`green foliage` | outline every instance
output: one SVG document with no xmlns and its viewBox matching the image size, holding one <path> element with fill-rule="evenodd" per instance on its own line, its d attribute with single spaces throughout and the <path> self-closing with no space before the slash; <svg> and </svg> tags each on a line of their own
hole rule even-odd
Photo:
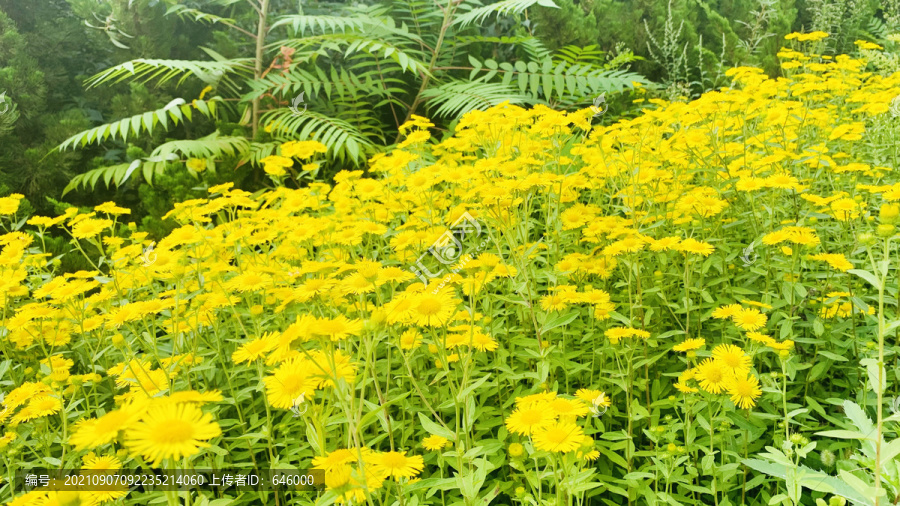
<svg viewBox="0 0 900 506">
<path fill-rule="evenodd" d="M 146 214 L 139 219 L 140 230 L 148 232 L 151 238 L 159 239 L 169 234 L 178 225 L 174 220 L 162 218 L 172 209 L 174 204 L 191 199 L 206 198 L 209 194 L 206 188 L 226 182 L 234 182 L 239 185 L 246 183 L 252 171 L 248 165 L 235 170 L 208 170 L 198 174 L 192 174 L 184 169 L 178 164 L 168 164 L 154 176 L 154 186 L 142 185 L 138 188 L 138 195 L 142 207 L 146 210 Z"/>
<path fill-rule="evenodd" d="M 216 110 L 216 100 L 196 100 L 189 104 L 180 98 L 174 100 L 164 107 L 154 111 L 150 111 L 108 124 L 102 125 L 74 135 L 59 145 L 61 151 L 70 147 L 83 146 L 94 143 L 99 144 L 107 140 L 119 139 L 126 142 L 130 133 L 137 137 L 143 133 L 152 134 L 154 129 L 159 124 L 163 130 L 168 130 L 170 120 L 173 127 L 186 119 L 191 121 L 194 108 L 207 117 L 214 117 Z"/>
<path fill-rule="evenodd" d="M 374 6 L 352 6 L 321 12 L 247 11 L 241 3 L 229 2 L 228 14 L 214 10 L 217 2 L 209 2 L 206 9 L 171 1 L 167 14 L 200 23 L 209 29 L 234 29 L 252 37 L 250 20 L 265 26 L 265 38 L 255 41 L 256 54 L 251 57 L 226 56 L 210 49 L 203 49 L 214 61 L 139 59 L 117 65 L 89 79 L 89 86 L 126 82 L 184 85 L 196 81 L 211 87 L 215 96 L 207 102 L 197 100 L 191 103 L 198 109 L 217 102 L 230 105 L 215 117 L 250 129 L 250 135 L 228 152 L 211 145 L 204 151 L 203 145 L 239 135 L 202 126 L 204 134 L 188 144 L 172 145 L 138 161 L 124 161 L 80 175 L 66 189 L 93 188 L 101 181 L 119 186 L 138 173 L 149 183 L 165 164 L 193 158 L 220 159 L 224 156 L 236 156 L 238 165 L 257 163 L 263 154 L 273 153 L 272 143 L 298 139 L 313 139 L 325 144 L 334 167 L 359 167 L 389 139 L 398 137 L 398 127 L 421 108 L 451 123 L 467 111 L 487 108 L 503 101 L 564 107 L 588 103 L 598 93 L 623 91 L 636 82 L 648 82 L 639 75 L 590 61 L 596 50 L 571 47 L 557 59 L 534 36 L 486 37 L 480 24 L 524 16 L 526 11 L 557 7 L 551 0 L 509 0 L 480 6 L 450 1 L 445 5 L 416 0 L 407 2 L 389 0 Z M 189 116 L 190 107 L 181 100 L 163 108 L 133 116 L 77 134 L 60 145 L 61 149 L 116 139 L 126 141 L 129 135 L 150 136 L 157 122 L 167 131 Z M 513 45 L 525 55 L 506 61 L 496 59 L 498 46 Z M 211 107 L 203 115 L 212 118 L 216 110 Z M 492 48 L 491 58 L 479 55 Z M 246 44 L 243 55 L 255 45 Z"/>
<path fill-rule="evenodd" d="M 801 0 L 737 0 L 726 2 L 709 2 L 701 0 L 560 0 L 560 10 L 536 10 L 533 15 L 535 35 L 543 40 L 554 50 L 569 44 L 588 45 L 595 44 L 611 58 L 620 53 L 632 51 L 639 57 L 634 66 L 635 71 L 670 87 L 678 83 L 694 95 L 725 83 L 716 74 L 724 65 L 759 65 L 770 74 L 777 72 L 778 61 L 775 55 L 783 44 L 783 36 L 795 30 L 809 31 L 809 24 L 797 18 L 804 6 Z M 864 7 L 861 16 L 873 16 L 875 11 Z"/>
</svg>

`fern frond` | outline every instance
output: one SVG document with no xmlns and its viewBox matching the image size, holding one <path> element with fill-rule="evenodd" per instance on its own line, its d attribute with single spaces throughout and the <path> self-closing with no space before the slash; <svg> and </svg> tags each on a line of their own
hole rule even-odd
<svg viewBox="0 0 900 506">
<path fill-rule="evenodd" d="M 586 65 L 602 66 L 603 62 L 604 51 L 598 49 L 598 46 L 592 45 L 582 47 L 574 45 L 570 45 L 558 49 L 554 59 L 559 61 L 563 61 L 571 65 L 581 64 Z"/>
<path fill-rule="evenodd" d="M 456 80 L 425 90 L 422 95 L 429 107 L 436 107 L 435 115 L 446 117 L 458 117 L 472 110 L 483 110 L 508 100 L 512 104 L 522 104 L 531 102 L 529 97 L 517 94 L 515 89 L 507 83 L 494 83 L 476 82 L 465 80 Z"/>
<path fill-rule="evenodd" d="M 522 48 L 529 57 L 533 60 L 541 60 L 550 55 L 550 52 L 537 37 L 525 36 L 501 37 L 485 36 L 458 36 L 447 43 L 457 49 L 461 48 L 468 44 L 485 42 L 483 43 L 505 44 L 514 45 Z"/>
<path fill-rule="evenodd" d="M 173 14 L 182 19 L 189 19 L 197 22 L 215 24 L 217 23 L 229 25 L 235 25 L 236 21 L 233 19 L 223 17 L 208 13 L 203 12 L 197 9 L 187 7 L 187 6 L 177 4 L 169 7 L 166 12 L 166 16 Z"/>
<path fill-rule="evenodd" d="M 633 82 L 650 84 L 642 75 L 622 70 L 608 70 L 591 65 L 569 64 L 564 61 L 558 62 L 549 57 L 539 62 L 530 62 L 518 61 L 513 64 L 506 62 L 499 63 L 493 60 L 479 61 L 470 55 L 470 62 L 474 67 L 470 75 L 470 80 L 485 70 L 479 81 L 488 81 L 498 74 L 502 74 L 502 84 L 509 85 L 515 78 L 520 93 L 530 95 L 532 99 L 550 103 L 555 93 L 557 101 L 575 103 L 585 100 L 588 96 L 606 92 L 616 92 L 633 87 Z"/>
<path fill-rule="evenodd" d="M 277 140 L 290 140 L 305 139 L 316 140 L 328 146 L 328 158 L 344 161 L 348 160 L 356 164 L 362 163 L 367 156 L 377 151 L 377 145 L 362 132 L 346 121 L 308 110 L 301 114 L 295 114 L 289 109 L 275 109 L 264 114 L 261 121 L 270 131 Z"/>
<path fill-rule="evenodd" d="M 504 15 L 513 15 L 518 14 L 535 5 L 553 8 L 559 8 L 552 0 L 502 0 L 502 1 L 474 9 L 456 18 L 452 24 L 464 27 L 473 23 L 481 23 L 488 17 L 493 14 Z"/>
<path fill-rule="evenodd" d="M 258 165 L 263 158 L 275 154 L 281 143 L 277 142 L 261 143 L 255 142 L 251 143 L 247 152 L 244 156 L 242 161 L 237 165 L 239 166 L 249 161 L 256 165 Z"/>
<path fill-rule="evenodd" d="M 264 78 L 250 82 L 251 91 L 241 98 L 245 101 L 251 101 L 266 94 L 285 97 L 291 97 L 302 91 L 309 97 L 314 97 L 323 92 L 330 99 L 335 92 L 341 96 L 350 95 L 361 95 L 380 96 L 395 92 L 403 92 L 402 88 L 397 87 L 387 88 L 387 84 L 404 85 L 404 81 L 394 78 L 386 78 L 381 83 L 374 74 L 350 72 L 342 68 L 339 73 L 333 66 L 329 77 L 320 67 L 313 67 L 308 71 L 295 66 L 288 74 L 269 74 Z"/>
<path fill-rule="evenodd" d="M 108 139 L 118 139 L 126 141 L 131 132 L 136 136 L 143 132 L 152 133 L 157 124 L 161 125 L 164 130 L 168 130 L 170 121 L 174 127 L 186 119 L 191 120 L 195 109 L 207 117 L 215 117 L 217 103 L 221 100 L 218 96 L 208 100 L 196 100 L 189 104 L 182 99 L 175 99 L 163 108 L 154 111 L 150 111 L 114 122 L 96 127 L 74 135 L 58 146 L 60 151 L 79 145 L 84 146 L 91 143 L 99 144 Z"/>
<path fill-rule="evenodd" d="M 218 61 L 159 60 L 151 59 L 139 59 L 126 62 L 106 70 L 90 78 L 87 82 L 88 89 L 111 81 L 115 84 L 130 79 L 139 79 L 145 83 L 152 80 L 157 80 L 157 85 L 161 85 L 176 77 L 181 76 L 177 85 L 181 84 L 192 75 L 207 84 L 214 85 L 229 74 L 252 73 L 253 69 L 251 58 L 229 60 Z"/>
<path fill-rule="evenodd" d="M 218 131 L 197 140 L 179 140 L 167 142 L 156 147 L 150 156 L 168 160 L 174 155 L 179 159 L 192 158 L 210 158 L 214 159 L 226 156 L 241 156 L 249 150 L 250 143 L 245 137 L 227 136 L 219 136 Z"/>
<path fill-rule="evenodd" d="M 370 18 L 362 16 L 342 16 L 324 15 L 320 16 L 302 15 L 291 15 L 280 17 L 270 28 L 270 32 L 275 29 L 281 26 L 290 26 L 297 35 L 304 36 L 308 30 L 311 32 L 318 31 L 322 33 L 328 32 L 335 33 L 357 30 L 361 29 L 367 24 L 373 23 Z"/>
<path fill-rule="evenodd" d="M 95 189 L 101 177 L 108 188 L 114 183 L 117 187 L 128 178 L 141 164 L 141 160 L 134 160 L 133 162 L 120 164 L 94 169 L 76 176 L 72 178 L 68 185 L 63 190 L 62 195 L 64 196 L 71 191 L 80 188 L 86 188 Z"/>
<path fill-rule="evenodd" d="M 386 37 L 387 34 L 379 30 L 374 30 L 372 34 L 365 35 L 352 33 L 336 34 L 327 34 L 283 41 L 277 44 L 300 50 L 311 47 L 314 54 L 323 54 L 323 50 L 331 50 L 344 53 L 344 57 L 348 57 L 357 52 L 365 52 L 377 58 L 389 59 L 398 64 L 402 70 L 418 74 L 429 75 L 423 52 L 410 48 Z"/>
</svg>

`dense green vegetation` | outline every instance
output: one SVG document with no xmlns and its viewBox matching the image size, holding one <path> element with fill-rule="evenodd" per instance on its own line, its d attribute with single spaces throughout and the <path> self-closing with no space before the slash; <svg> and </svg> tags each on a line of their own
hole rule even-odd
<svg viewBox="0 0 900 506">
<path fill-rule="evenodd" d="M 617 505 L 887 506 L 900 500 L 900 0 L 371 0 L 333 3 L 283 0 L 0 0 L 0 445 L 0 502 L 14 506 L 344 504 L 352 506 Z M 317 469 L 318 490 L 22 490 L 14 475 L 45 467 L 91 471 Z"/>
<path fill-rule="evenodd" d="M 0 1 L 0 88 L 13 110 L 0 117 L 0 188 L 24 194 L 35 209 L 48 210 L 63 196 L 73 204 L 90 204 L 113 196 L 134 208 L 138 217 L 158 235 L 167 228 L 159 219 L 160 204 L 198 196 L 204 186 L 231 179 L 250 189 L 264 186 L 257 161 L 271 153 L 277 142 L 295 135 L 320 139 L 329 147 L 330 163 L 319 177 L 362 165 L 367 157 L 397 141 L 397 126 L 415 113 L 428 115 L 446 132 L 463 113 L 507 100 L 521 104 L 545 103 L 557 108 L 584 106 L 605 91 L 619 116 L 630 116 L 630 100 L 617 100 L 615 94 L 631 87 L 631 82 L 658 83 L 653 89 L 664 97 L 693 96 L 725 84 L 724 69 L 736 65 L 758 65 L 774 76 L 778 74 L 776 54 L 786 33 L 796 30 L 822 30 L 837 35 L 822 48 L 828 54 L 852 53 L 859 38 L 892 45 L 887 38 L 900 19 L 897 2 L 855 1 L 738 0 L 721 2 L 636 0 L 553 1 L 510 0 L 482 8 L 475 2 L 450 2 L 447 9 L 435 2 L 387 0 L 354 4 L 282 1 L 261 2 L 265 15 L 245 1 L 105 0 Z M 126 136 L 125 129 L 90 138 L 76 135 L 175 103 L 195 113 L 188 119 L 141 121 Z M 213 159 L 201 175 L 185 167 L 192 157 Z M 583 76 L 578 85 L 560 84 L 567 74 Z M 210 107 L 189 107 L 202 95 Z M 290 108 L 295 101 L 304 114 L 295 116 Z"/>
</svg>

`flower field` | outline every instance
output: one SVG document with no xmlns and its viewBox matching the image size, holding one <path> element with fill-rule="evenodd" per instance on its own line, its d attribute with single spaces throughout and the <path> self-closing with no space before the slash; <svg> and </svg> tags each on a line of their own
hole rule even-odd
<svg viewBox="0 0 900 506">
<path fill-rule="evenodd" d="M 452 135 L 439 142 L 428 119 L 414 115 L 395 150 L 369 159 L 369 171 L 340 172 L 332 185 L 316 182 L 295 190 L 282 186 L 287 166 L 320 164 L 323 145 L 313 141 L 290 141 L 262 162 L 276 189 L 252 194 L 225 184 L 209 188 L 209 198 L 178 203 L 167 216 L 181 225 L 155 245 L 129 221 L 129 210 L 112 203 L 55 217 L 22 216 L 16 196 L 0 199 L 3 226 L 0 288 L 5 299 L 0 336 L 2 391 L 0 455 L 5 469 L 0 498 L 13 505 L 178 504 L 210 506 L 253 504 L 485 505 L 640 505 L 895 504 L 900 495 L 898 379 L 896 222 L 900 219 L 898 163 L 900 73 L 887 78 L 864 71 L 865 62 L 845 56 L 823 58 L 803 50 L 815 34 L 794 36 L 780 54 L 786 78 L 771 79 L 750 66 L 729 70 L 733 85 L 689 102 L 648 99 L 638 117 L 592 127 L 593 109 L 568 112 L 503 104 L 464 115 Z M 304 491 L 13 491 L 14 475 L 38 468 L 99 470 L 194 469 L 318 469 L 325 486 Z M 95 269 L 62 274 L 41 243 L 48 230 L 65 230 Z"/>
</svg>

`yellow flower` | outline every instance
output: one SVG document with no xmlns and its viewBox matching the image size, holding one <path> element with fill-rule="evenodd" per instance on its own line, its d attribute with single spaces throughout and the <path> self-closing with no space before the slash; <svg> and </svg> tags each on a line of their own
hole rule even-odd
<svg viewBox="0 0 900 506">
<path fill-rule="evenodd" d="M 210 445 L 207 441 L 220 435 L 222 430 L 209 413 L 204 413 L 193 404 L 180 404 L 166 403 L 148 410 L 142 419 L 126 432 L 126 444 L 133 453 L 140 455 L 154 466 L 159 466 L 164 459 L 179 459 L 192 456 Z"/>
<path fill-rule="evenodd" d="M 199 173 L 205 171 L 207 167 L 207 160 L 195 158 L 191 158 L 186 162 L 186 166 L 193 171 Z"/>
<path fill-rule="evenodd" d="M 276 155 L 271 155 L 259 160 L 263 165 L 264 171 L 268 174 L 275 177 L 280 177 L 287 174 L 286 168 L 293 166 L 293 161 L 289 158 Z"/>
<path fill-rule="evenodd" d="M 692 238 L 688 238 L 683 241 L 674 248 L 684 253 L 691 253 L 704 256 L 708 256 L 716 250 L 712 245 L 705 242 L 698 241 Z"/>
<path fill-rule="evenodd" d="M 540 450 L 557 453 L 567 453 L 578 449 L 581 445 L 584 438 L 584 434 L 580 426 L 573 422 L 569 421 L 559 421 L 540 428 L 533 437 L 535 447 Z"/>
<path fill-rule="evenodd" d="M 263 381 L 266 387 L 266 399 L 274 407 L 282 409 L 289 409 L 293 407 L 296 400 L 302 396 L 305 400 L 314 396 L 316 390 L 323 382 L 315 375 L 318 371 L 315 365 L 303 358 L 295 358 L 280 365 L 271 376 L 265 377 Z"/>
<path fill-rule="evenodd" d="M 277 346 L 277 342 L 270 333 L 241 345 L 232 355 L 232 360 L 237 364 L 245 362 L 251 362 L 260 359 Z"/>
<path fill-rule="evenodd" d="M 750 369 L 752 362 L 750 357 L 740 348 L 736 346 L 728 344 L 723 344 L 715 347 L 712 351 L 712 357 L 720 362 L 731 370 L 732 374 L 746 374 Z"/>
<path fill-rule="evenodd" d="M 7 197 L 0 198 L 0 215 L 8 215 L 15 214 L 19 207 L 20 203 L 24 196 L 20 194 L 13 194 Z"/>
<path fill-rule="evenodd" d="M 751 375 L 744 375 L 740 376 L 736 376 L 728 380 L 727 385 L 727 392 L 734 404 L 742 409 L 747 409 L 755 405 L 755 400 L 761 396 L 762 392 L 756 377 Z"/>
<path fill-rule="evenodd" d="M 317 141 L 291 141 L 281 145 L 281 152 L 284 157 L 290 158 L 309 159 L 317 153 L 327 153 L 327 147 L 323 144 Z"/>
<path fill-rule="evenodd" d="M 833 268 L 842 272 L 845 272 L 853 268 L 853 264 L 842 254 L 838 254 L 820 253 L 822 254 L 811 255 L 809 258 L 813 260 L 823 261 Z"/>
<path fill-rule="evenodd" d="M 394 477 L 398 482 L 400 478 L 411 478 L 417 476 L 422 470 L 424 466 L 423 456 L 406 456 L 406 452 L 400 452 L 392 451 L 378 454 L 371 458 L 371 462 L 375 469 L 375 473 L 380 473 L 387 477 Z"/>
<path fill-rule="evenodd" d="M 699 349 L 705 345 L 705 339 L 701 338 L 691 338 L 673 347 L 673 351 L 684 352 L 693 351 Z"/>
<path fill-rule="evenodd" d="M 712 312 L 712 317 L 718 319 L 727 319 L 731 318 L 743 309 L 740 304 L 728 304 L 730 305 L 721 306 Z"/>
<path fill-rule="evenodd" d="M 329 338 L 333 341 L 339 341 L 345 339 L 349 336 L 359 335 L 363 328 L 363 322 L 357 319 L 351 320 L 342 315 L 332 319 L 326 318 L 319 319 L 309 327 L 312 334 L 317 335 L 325 336 Z"/>
<path fill-rule="evenodd" d="M 532 434 L 541 427 L 550 423 L 554 420 L 556 416 L 542 407 L 537 407 L 533 408 L 520 408 L 514 411 L 506 420 L 506 426 L 509 431 L 518 434 L 527 436 Z"/>
<path fill-rule="evenodd" d="M 698 380 L 701 388 L 710 393 L 715 394 L 723 392 L 726 388 L 726 384 L 732 375 L 723 363 L 714 359 L 707 359 L 697 365 L 696 374 Z"/>
<path fill-rule="evenodd" d="M 119 216 L 118 215 L 130 214 L 131 210 L 117 206 L 114 202 L 107 202 L 97 206 L 93 209 L 98 212 L 102 212 L 106 214 Z"/>
<path fill-rule="evenodd" d="M 421 345 L 422 337 L 420 333 L 416 330 L 411 329 L 404 332 L 401 336 L 400 341 L 400 345 L 402 349 L 407 350 L 413 349 Z"/>
<path fill-rule="evenodd" d="M 425 438 L 424 437 L 422 444 L 427 450 L 436 451 L 440 450 L 450 444 L 449 440 L 443 437 L 436 435 L 431 435 Z"/>
<path fill-rule="evenodd" d="M 100 234 L 104 230 L 112 226 L 113 220 L 88 218 L 80 221 L 73 226 L 72 231 L 72 235 L 77 239 L 86 239 L 94 237 Z"/>
<path fill-rule="evenodd" d="M 754 308 L 744 308 L 734 313 L 731 317 L 736 326 L 744 330 L 751 331 L 755 331 L 765 326 L 768 318 L 758 310 Z"/>
</svg>

